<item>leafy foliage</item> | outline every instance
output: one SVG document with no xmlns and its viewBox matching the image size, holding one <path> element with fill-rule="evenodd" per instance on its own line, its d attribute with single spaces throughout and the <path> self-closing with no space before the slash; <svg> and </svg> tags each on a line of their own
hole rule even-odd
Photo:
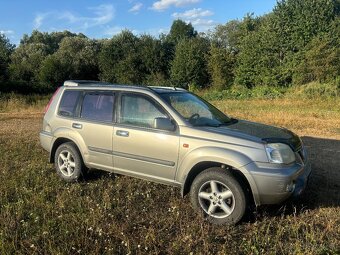
<svg viewBox="0 0 340 255">
<path fill-rule="evenodd" d="M 235 54 L 229 49 L 222 48 L 212 45 L 210 49 L 208 61 L 208 65 L 209 73 L 211 77 L 211 86 L 218 90 L 228 89 L 233 83 L 234 81 L 234 68 L 236 60 Z"/>
<path fill-rule="evenodd" d="M 181 20 L 178 19 L 174 21 L 170 29 L 170 32 L 167 37 L 168 40 L 173 43 L 176 44 L 181 40 L 185 39 L 189 39 L 197 36 L 197 31 L 194 30 L 194 28 L 191 23 L 188 23 L 188 24 Z"/>
<path fill-rule="evenodd" d="M 8 67 L 10 60 L 10 56 L 13 51 L 14 47 L 9 41 L 9 40 L 4 34 L 0 33 L 0 82 L 6 79 L 8 74 L 7 71 L 8 71 Z"/>
<path fill-rule="evenodd" d="M 66 31 L 60 32 L 53 32 L 49 33 L 45 32 L 41 32 L 37 30 L 33 30 L 32 34 L 30 36 L 26 34 L 25 34 L 20 42 L 21 46 L 23 44 L 40 43 L 45 44 L 48 48 L 48 52 L 51 54 L 57 51 L 62 40 L 67 37 L 75 37 L 86 38 L 86 36 L 80 33 L 78 35 L 65 30 Z"/>
<path fill-rule="evenodd" d="M 206 56 L 208 47 L 208 43 L 205 39 L 201 38 L 195 38 L 191 39 L 184 39 L 179 42 L 176 47 L 175 56 L 171 68 L 171 80 L 174 85 L 180 87 L 187 88 L 191 85 L 204 87 L 208 85 L 209 79 L 207 69 Z"/>
<path fill-rule="evenodd" d="M 65 79 L 74 79 L 97 80 L 99 71 L 98 68 L 98 56 L 100 49 L 99 44 L 95 41 L 80 37 L 65 37 L 61 42 L 58 50 L 54 54 L 47 57 L 43 63 L 39 73 L 39 80 L 44 84 L 52 84 L 55 86 L 60 86 Z"/>
<path fill-rule="evenodd" d="M 11 63 L 9 67 L 11 78 L 14 81 L 25 81 L 32 84 L 38 82 L 38 78 L 39 70 L 43 61 L 48 55 L 48 48 L 45 44 L 41 43 L 32 43 L 28 44 L 21 44 L 14 52 L 11 56 Z"/>
<path fill-rule="evenodd" d="M 111 82 L 117 83 L 134 84 L 141 83 L 143 80 L 145 75 L 144 70 L 138 49 L 139 38 L 129 31 L 125 30 L 108 41 L 104 42 L 103 48 L 99 57 L 99 62 L 101 73 L 101 79 Z"/>
<path fill-rule="evenodd" d="M 174 21 L 168 34 L 163 34 L 158 38 L 147 35 L 134 35 L 131 31 L 125 30 L 109 39 L 91 40 L 82 34 L 76 34 L 68 31 L 47 33 L 34 30 L 31 35 L 24 35 L 18 47 L 14 48 L 4 35 L 0 35 L 0 79 L 2 91 L 9 91 L 12 85 L 12 91 L 39 89 L 35 92 L 53 89 L 67 79 L 99 79 L 115 83 L 154 85 L 173 85 L 197 90 L 208 88 L 214 91 L 253 89 L 265 92 L 269 88 L 287 88 L 316 82 L 322 84 L 335 84 L 340 78 L 340 52 L 339 48 L 340 36 L 340 0 L 279 0 L 271 13 L 258 17 L 248 13 L 242 20 L 232 20 L 224 24 L 217 25 L 213 31 L 198 34 L 192 25 L 181 20 Z"/>
</svg>

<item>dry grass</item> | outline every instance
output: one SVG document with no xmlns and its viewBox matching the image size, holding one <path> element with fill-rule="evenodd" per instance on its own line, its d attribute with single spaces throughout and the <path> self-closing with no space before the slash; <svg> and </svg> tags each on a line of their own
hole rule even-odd
<svg viewBox="0 0 340 255">
<path fill-rule="evenodd" d="M 301 135 L 309 147 L 314 171 L 306 195 L 297 201 L 292 201 L 280 206 L 263 207 L 252 217 L 234 227 L 223 227 L 210 225 L 192 211 L 188 198 L 182 199 L 177 189 L 127 177 L 97 172 L 92 172 L 86 181 L 73 184 L 67 184 L 58 179 L 51 165 L 47 163 L 48 154 L 41 149 L 38 138 L 41 123 L 43 106 L 39 104 L 31 108 L 21 109 L 19 105 L 15 111 L 7 108 L 6 112 L 0 115 L 0 172 L 1 176 L 0 195 L 0 254 L 78 254 L 266 254 L 339 254 L 340 240 L 340 170 L 340 141 L 335 139 L 340 139 L 340 112 L 339 101 L 306 101 L 291 102 L 283 99 L 271 101 L 256 100 L 238 101 L 231 100 L 213 103 L 233 116 L 288 127 Z"/>
<path fill-rule="evenodd" d="M 262 100 L 258 99 L 248 100 L 228 100 L 211 102 L 216 106 L 228 114 L 238 118 L 251 120 L 277 126 L 282 126 L 290 129 L 301 136 L 314 136 L 340 139 L 340 98 L 333 98 L 335 99 L 319 100 L 308 100 L 286 99 Z"/>
<path fill-rule="evenodd" d="M 44 107 L 48 102 L 51 96 L 52 95 L 26 95 L 28 96 L 11 93 L 3 94 L 0 91 L 0 115 L 6 113 L 23 113 L 42 112 L 44 108 Z"/>
</svg>

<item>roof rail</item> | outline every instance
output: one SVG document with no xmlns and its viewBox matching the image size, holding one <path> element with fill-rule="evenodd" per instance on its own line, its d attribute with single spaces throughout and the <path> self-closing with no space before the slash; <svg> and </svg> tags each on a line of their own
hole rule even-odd
<svg viewBox="0 0 340 255">
<path fill-rule="evenodd" d="M 111 86 L 129 88 L 127 87 L 137 88 L 154 91 L 154 89 L 170 90 L 181 91 L 186 91 L 185 89 L 176 87 L 155 86 L 132 85 L 122 85 L 114 84 L 106 82 L 90 80 L 66 80 L 63 85 L 67 87 L 89 86 Z"/>
<path fill-rule="evenodd" d="M 63 85 L 66 86 L 76 86 L 87 85 L 85 86 L 94 85 L 113 85 L 113 84 L 105 82 L 100 81 L 88 80 L 66 80 Z"/>
<path fill-rule="evenodd" d="M 148 86 L 148 88 L 153 89 L 164 89 L 180 91 L 186 91 L 185 89 L 177 87 L 173 87 L 159 86 Z"/>
</svg>

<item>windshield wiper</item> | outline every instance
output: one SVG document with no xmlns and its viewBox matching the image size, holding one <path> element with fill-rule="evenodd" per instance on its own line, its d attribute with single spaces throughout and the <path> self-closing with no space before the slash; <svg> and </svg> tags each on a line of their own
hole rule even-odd
<svg viewBox="0 0 340 255">
<path fill-rule="evenodd" d="M 193 126 L 198 127 L 208 126 L 211 127 L 219 127 L 220 125 L 221 124 L 206 123 L 199 123 L 195 124 L 192 124 Z"/>
<path fill-rule="evenodd" d="M 216 119 L 203 120 L 203 118 L 199 118 L 193 123 L 191 122 L 192 125 L 197 127 L 199 126 L 203 126 L 216 127 L 225 126 L 236 123 L 239 120 L 232 118 L 230 118 L 224 121 L 220 121 Z"/>
<path fill-rule="evenodd" d="M 218 125 L 219 126 L 225 126 L 237 123 L 238 121 L 238 120 L 234 118 L 231 118 L 227 121 L 223 122 Z"/>
</svg>

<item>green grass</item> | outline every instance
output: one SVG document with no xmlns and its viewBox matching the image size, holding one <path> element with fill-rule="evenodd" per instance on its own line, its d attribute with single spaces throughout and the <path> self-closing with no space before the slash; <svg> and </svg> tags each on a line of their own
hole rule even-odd
<svg viewBox="0 0 340 255">
<path fill-rule="evenodd" d="M 212 102 L 225 111 L 234 116 L 290 127 L 301 135 L 308 146 L 314 170 L 307 193 L 298 201 L 291 201 L 283 205 L 262 207 L 251 217 L 234 227 L 211 225 L 193 211 L 187 198 L 182 199 L 178 189 L 123 176 L 119 176 L 99 171 L 91 172 L 86 181 L 71 184 L 65 183 L 58 178 L 52 166 L 48 162 L 48 154 L 40 146 L 38 136 L 42 121 L 41 106 L 31 107 L 32 113 L 19 107 L 14 112 L 7 109 L 0 117 L 0 172 L 1 176 L 0 195 L 0 254 L 162 254 L 340 254 L 340 201 L 339 192 L 340 174 L 337 170 L 340 163 L 340 141 L 327 139 L 340 137 L 333 128 L 340 128 L 340 113 L 337 101 L 289 101 L 282 99 L 268 101 L 262 100 L 229 100 Z"/>
<path fill-rule="evenodd" d="M 340 78 L 330 83 L 325 83 L 313 82 L 303 85 L 298 85 L 285 88 L 286 87 L 262 86 L 256 86 L 250 89 L 242 86 L 233 85 L 231 88 L 221 91 L 214 90 L 213 88 L 197 91 L 193 91 L 208 100 L 212 100 L 241 99 L 245 100 L 252 99 L 277 99 L 284 98 L 293 100 L 310 99 L 318 99 L 322 98 L 326 100 L 331 99 L 338 98 L 340 95 Z"/>
</svg>

